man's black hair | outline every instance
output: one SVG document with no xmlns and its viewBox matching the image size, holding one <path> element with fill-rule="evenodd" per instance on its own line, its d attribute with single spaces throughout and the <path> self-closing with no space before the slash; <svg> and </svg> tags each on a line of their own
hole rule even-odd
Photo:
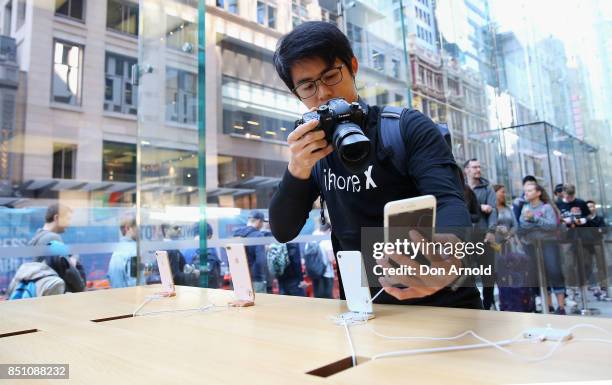
<svg viewBox="0 0 612 385">
<path fill-rule="evenodd" d="M 563 185 L 562 183 L 555 185 L 554 191 L 555 193 L 559 193 L 563 192 Z"/>
<path fill-rule="evenodd" d="M 301 24 L 281 39 L 278 44 L 273 59 L 276 70 L 280 77 L 290 90 L 295 87 L 291 77 L 291 67 L 297 62 L 304 59 L 321 58 L 328 66 L 332 66 L 337 58 L 341 60 L 347 67 L 348 71 L 353 75 L 351 65 L 354 54 L 347 37 L 334 25 L 328 22 L 316 21 L 309 21 Z"/>
<path fill-rule="evenodd" d="M 463 167 L 464 169 L 467 168 L 468 165 L 472 162 L 478 161 L 478 159 L 476 158 L 470 158 L 472 159 L 469 159 L 464 163 Z"/>
<path fill-rule="evenodd" d="M 584 203 L 588 204 L 591 203 L 591 204 L 596 205 L 596 202 L 592 200 L 588 200 Z"/>
<path fill-rule="evenodd" d="M 522 180 L 522 185 L 523 185 L 528 182 L 532 182 L 537 183 L 537 179 L 532 175 L 526 175 Z"/>
</svg>

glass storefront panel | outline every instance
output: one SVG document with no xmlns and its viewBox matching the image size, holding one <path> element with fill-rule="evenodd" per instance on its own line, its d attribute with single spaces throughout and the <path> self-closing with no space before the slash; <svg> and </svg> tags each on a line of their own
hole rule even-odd
<svg viewBox="0 0 612 385">
<path fill-rule="evenodd" d="M 108 277 L 112 256 L 128 242 L 131 252 L 119 256 L 130 263 L 129 284 L 157 283 L 153 251 L 163 249 L 179 253 L 183 283 L 208 286 L 209 257 L 219 261 L 217 286 L 229 287 L 224 246 L 235 241 L 256 211 L 267 217 L 267 208 L 291 157 L 286 139 L 306 109 L 277 76 L 272 58 L 279 38 L 302 23 L 316 19 L 336 24 L 347 36 L 360 66 L 355 85 L 366 103 L 416 108 L 451 130 L 453 154 L 459 165 L 472 157 L 481 160 L 483 175 L 492 183 L 504 183 L 511 197 L 521 196 L 523 176 L 531 174 L 550 192 L 558 182 L 576 184 L 579 198 L 596 200 L 602 214 L 610 214 L 608 196 L 612 146 L 610 139 L 610 81 L 604 36 L 609 24 L 595 0 L 578 7 L 576 37 L 570 36 L 553 23 L 540 23 L 543 5 L 520 0 L 521 18 L 510 1 L 498 0 L 359 0 L 234 0 L 140 0 L 102 1 L 70 0 L 62 3 L 28 2 L 24 17 L 18 17 L 19 7 L 1 6 L 0 60 L 2 123 L 0 139 L 0 241 L 3 245 L 0 270 L 0 291 L 5 290 L 21 264 L 37 257 L 27 244 L 44 224 L 46 208 L 56 203 L 71 208 L 70 223 L 60 235 L 75 260 L 81 260 L 89 289 L 112 287 Z M 317 201 L 293 248 L 303 255 L 308 241 L 328 239 L 330 234 L 320 234 Z M 278 285 L 267 275 L 267 290 L 278 293 Z M 312 283 L 305 277 L 304 292 L 312 296 Z M 275 239 L 267 237 L 261 246 L 269 250 Z M 568 14 L 573 6 L 564 4 L 558 12 Z M 213 230 L 209 240 L 205 224 Z"/>
</svg>

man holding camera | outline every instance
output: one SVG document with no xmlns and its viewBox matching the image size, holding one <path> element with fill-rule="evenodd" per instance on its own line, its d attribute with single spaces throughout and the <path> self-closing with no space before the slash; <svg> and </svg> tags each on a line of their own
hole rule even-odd
<svg viewBox="0 0 612 385">
<path fill-rule="evenodd" d="M 288 167 L 270 204 L 270 225 L 273 235 L 281 242 L 287 242 L 296 237 L 306 221 L 315 199 L 320 195 L 326 202 L 332 224 L 332 242 L 335 253 L 342 250 L 361 250 L 361 227 L 382 227 L 384 205 L 391 201 L 430 194 L 437 198 L 436 227 L 470 227 L 470 218 L 463 199 L 462 185 L 451 150 L 435 124 L 427 117 L 415 110 L 405 110 L 398 121 L 405 150 L 407 177 L 395 171 L 393 150 L 381 144 L 380 115 L 383 106 L 367 106 L 358 96 L 355 80 L 359 65 L 346 36 L 333 24 L 322 22 L 306 22 L 297 27 L 280 41 L 274 56 L 274 64 L 281 79 L 311 112 L 318 111 L 323 122 L 305 117 L 287 139 L 291 154 Z M 482 309 L 479 293 L 473 284 L 459 283 L 453 276 L 426 277 L 396 276 L 380 278 L 380 283 L 386 289 L 374 302 L 381 303 L 412 304 L 472 308 Z M 351 105 L 351 111 L 363 110 L 363 122 L 359 125 L 362 133 L 349 139 L 345 148 L 337 141 L 337 132 L 343 128 L 324 126 L 321 106 L 336 98 L 341 98 Z M 377 263 L 388 265 L 415 263 L 405 256 L 394 255 Z M 356 150 L 362 150 L 363 135 L 371 142 L 370 151 L 364 159 L 347 145 L 357 143 Z M 459 238 L 452 234 L 436 234 L 433 242 L 460 242 Z M 424 255 L 432 263 L 440 256 Z M 358 168 L 350 160 L 359 160 Z M 451 264 L 457 262 L 457 258 L 449 258 Z M 414 243 L 421 237 L 411 237 Z"/>
</svg>

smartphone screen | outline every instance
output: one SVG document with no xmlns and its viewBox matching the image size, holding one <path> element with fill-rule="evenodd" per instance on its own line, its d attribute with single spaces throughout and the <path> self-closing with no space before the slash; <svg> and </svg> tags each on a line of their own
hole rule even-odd
<svg viewBox="0 0 612 385">
<path fill-rule="evenodd" d="M 390 228 L 397 227 L 403 228 L 407 227 L 416 229 L 429 240 L 431 240 L 433 233 L 433 208 L 426 208 L 413 211 L 391 214 L 388 219 Z"/>
</svg>

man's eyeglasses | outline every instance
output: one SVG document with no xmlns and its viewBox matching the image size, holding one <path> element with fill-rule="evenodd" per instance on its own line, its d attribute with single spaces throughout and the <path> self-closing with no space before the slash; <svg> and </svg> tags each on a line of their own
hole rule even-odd
<svg viewBox="0 0 612 385">
<path fill-rule="evenodd" d="M 291 90 L 301 99 L 306 99 L 311 97 L 315 95 L 318 91 L 318 81 L 328 86 L 333 86 L 341 82 L 343 78 L 342 75 L 342 69 L 345 65 L 343 64 L 329 70 L 324 73 L 318 78 L 314 80 L 306 81 L 297 85 L 297 86 Z"/>
</svg>

